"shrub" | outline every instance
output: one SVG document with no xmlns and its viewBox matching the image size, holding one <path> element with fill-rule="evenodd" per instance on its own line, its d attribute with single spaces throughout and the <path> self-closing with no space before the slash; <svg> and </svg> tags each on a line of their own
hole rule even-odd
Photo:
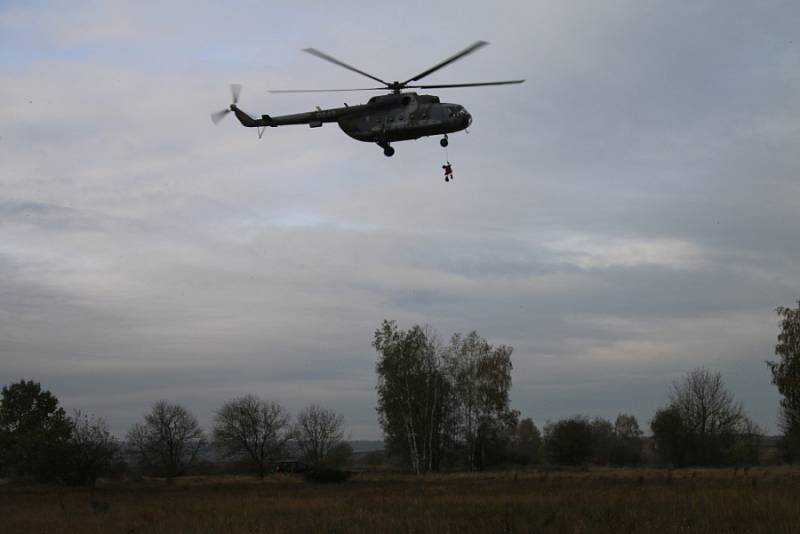
<svg viewBox="0 0 800 534">
<path fill-rule="evenodd" d="M 308 471 L 305 474 L 306 481 L 313 483 L 318 483 L 322 484 L 327 483 L 343 483 L 349 478 L 350 472 L 342 470 L 330 468 L 321 468 Z"/>
</svg>

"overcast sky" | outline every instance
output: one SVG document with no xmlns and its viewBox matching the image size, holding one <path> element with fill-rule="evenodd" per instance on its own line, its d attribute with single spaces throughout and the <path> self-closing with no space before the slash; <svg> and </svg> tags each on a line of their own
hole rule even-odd
<svg viewBox="0 0 800 534">
<path fill-rule="evenodd" d="M 433 326 L 443 338 L 474 329 L 494 343 L 514 346 L 512 405 L 539 423 L 578 413 L 613 418 L 620 412 L 633 413 L 644 427 L 666 398 L 669 383 L 697 365 L 718 370 L 751 417 L 773 433 L 779 397 L 763 361 L 772 357 L 777 330 L 776 305 L 792 306 L 800 295 L 800 4 L 794 1 L 747 1 L 291 2 L 103 2 L 0 2 L 0 384 L 31 377 L 56 394 L 64 406 L 103 415 L 120 437 L 160 398 L 186 404 L 206 426 L 220 403 L 246 392 L 279 401 L 293 412 L 314 401 L 342 412 L 354 439 L 380 438 L 375 411 L 373 332 L 384 318 Z M 447 155 L 436 137 L 395 144 L 396 156 L 386 159 L 379 147 L 351 140 L 334 125 L 267 129 L 262 140 L 231 117 L 214 128 L 208 114 L 229 104 L 228 83 L 244 84 L 240 107 L 255 114 L 284 114 L 365 101 L 372 93 L 270 95 L 266 89 L 360 87 L 372 82 L 299 51 L 314 46 L 385 80 L 406 79 L 481 38 L 492 45 L 425 79 L 426 84 L 526 78 L 525 85 L 436 91 L 443 101 L 463 104 L 474 117 L 469 133 L 452 134 Z M 447 185 L 440 174 L 448 155 L 457 179 Z"/>
</svg>

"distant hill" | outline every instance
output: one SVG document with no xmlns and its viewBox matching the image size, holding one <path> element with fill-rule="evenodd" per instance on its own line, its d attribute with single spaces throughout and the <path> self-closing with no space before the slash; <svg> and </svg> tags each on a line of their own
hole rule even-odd
<svg viewBox="0 0 800 534">
<path fill-rule="evenodd" d="M 354 453 L 370 452 L 375 451 L 380 451 L 384 450 L 384 442 L 381 440 L 354 440 L 348 442 L 352 448 Z"/>
</svg>

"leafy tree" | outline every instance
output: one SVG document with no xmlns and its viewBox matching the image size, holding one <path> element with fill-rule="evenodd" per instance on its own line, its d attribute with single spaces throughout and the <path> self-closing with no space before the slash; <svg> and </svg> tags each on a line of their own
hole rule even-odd
<svg viewBox="0 0 800 534">
<path fill-rule="evenodd" d="M 393 321 L 385 320 L 375 333 L 372 345 L 380 355 L 376 364 L 378 401 L 377 409 L 386 444 L 389 450 L 401 456 L 417 474 L 437 469 L 441 459 L 448 406 L 448 385 L 442 372 L 435 336 L 419 325 L 406 330 L 400 330 Z"/>
<path fill-rule="evenodd" d="M 333 469 L 338 469 L 344 467 L 350 460 L 353 455 L 353 449 L 351 445 L 345 441 L 341 441 L 330 449 L 326 454 L 323 465 Z"/>
<path fill-rule="evenodd" d="M 613 456 L 616 446 L 616 439 L 614 431 L 614 427 L 609 421 L 598 417 L 596 417 L 590 421 L 592 444 L 592 463 L 600 465 L 607 465 L 613 463 Z"/>
<path fill-rule="evenodd" d="M 443 356 L 447 376 L 452 386 L 452 398 L 458 439 L 464 444 L 466 452 L 466 464 L 469 469 L 480 469 L 492 461 L 486 456 L 509 444 L 517 423 L 517 415 L 510 407 L 511 372 L 512 368 L 511 357 L 514 348 L 503 345 L 494 347 L 474 331 L 463 337 L 458 333 L 453 336 Z"/>
<path fill-rule="evenodd" d="M 620 441 L 615 432 L 615 427 L 609 421 L 599 417 L 592 419 L 580 415 L 560 420 L 554 423 L 550 422 L 545 426 L 544 435 L 545 452 L 549 461 L 556 464 L 575 465 L 591 463 L 604 465 L 622 462 L 616 461 Z"/>
<path fill-rule="evenodd" d="M 2 388 L 0 395 L 0 467 L 9 475 L 27 478 L 48 479 L 62 478 L 65 467 L 66 445 L 71 433 L 71 425 L 56 397 L 49 391 L 42 389 L 38 382 L 23 380 Z"/>
<path fill-rule="evenodd" d="M 767 362 L 772 374 L 772 383 L 776 385 L 782 396 L 780 424 L 783 432 L 783 446 L 788 459 L 792 460 L 800 455 L 800 300 L 797 309 L 781 307 L 776 308 L 777 313 L 780 318 L 780 330 L 775 348 L 775 353 L 779 359 Z"/>
<path fill-rule="evenodd" d="M 476 436 L 475 450 L 477 455 L 474 459 L 473 469 L 484 469 L 491 466 L 507 463 L 513 456 L 513 442 L 519 414 L 516 410 L 509 409 L 501 412 L 491 417 L 485 417 L 481 419 Z"/>
<path fill-rule="evenodd" d="M 266 476 L 271 461 L 284 454 L 287 441 L 291 438 L 290 416 L 279 403 L 264 401 L 253 395 L 247 395 L 227 402 L 217 411 L 214 421 L 213 439 L 217 448 L 230 458 L 244 458 L 249 462 L 260 478 Z"/>
<path fill-rule="evenodd" d="M 190 467 L 196 463 L 200 449 L 205 445 L 205 436 L 195 417 L 182 406 L 162 400 L 155 403 L 150 413 L 145 416 L 143 423 L 137 423 L 126 436 L 131 450 L 142 467 L 155 473 L 169 478 L 184 475 Z"/>
<path fill-rule="evenodd" d="M 782 405 L 779 415 L 779 427 L 783 434 L 781 438 L 780 445 L 784 458 L 787 462 L 794 463 L 800 456 L 800 425 L 794 415 Z"/>
<path fill-rule="evenodd" d="M 757 465 L 759 461 L 763 432 L 761 428 L 751 420 L 747 419 L 743 423 L 741 431 L 736 435 L 732 445 L 728 451 L 728 462 L 736 466 L 746 466 Z"/>
<path fill-rule="evenodd" d="M 517 427 L 518 413 L 508 407 L 511 384 L 511 347 L 503 346 L 494 347 L 474 331 L 464 337 L 457 333 L 445 349 L 440 348 L 436 335 L 426 328 L 415 326 L 406 331 L 398 329 L 394 322 L 384 321 L 375 334 L 373 345 L 380 355 L 376 367 L 378 378 L 378 413 L 388 449 L 402 457 L 416 473 L 438 469 L 442 465 L 463 465 L 470 469 L 480 469 L 487 465 L 505 461 Z"/>
<path fill-rule="evenodd" d="M 689 443 L 688 433 L 680 410 L 676 406 L 670 405 L 669 406 L 658 409 L 650 424 L 657 450 L 661 461 L 666 464 L 676 466 L 683 466 L 686 462 L 686 457 L 688 453 Z"/>
<path fill-rule="evenodd" d="M 333 410 L 320 407 L 319 405 L 312 404 L 300 412 L 297 416 L 297 421 L 295 427 L 295 437 L 299 448 L 305 460 L 313 467 L 320 467 L 328 464 L 331 459 L 341 463 L 341 457 L 329 458 L 331 452 L 341 445 L 344 437 L 344 418 Z M 338 456 L 342 455 L 343 450 L 337 450 Z"/>
<path fill-rule="evenodd" d="M 635 417 L 631 415 L 620 413 L 617 417 L 614 424 L 614 433 L 617 438 L 623 440 L 631 440 L 640 439 L 643 434 Z"/>
<path fill-rule="evenodd" d="M 635 417 L 631 415 L 623 414 L 619 414 L 615 420 L 614 429 L 614 445 L 610 460 L 613 465 L 637 465 L 641 463 L 642 459 L 642 436 L 643 434 Z"/>
<path fill-rule="evenodd" d="M 512 448 L 513 452 L 513 460 L 518 463 L 527 464 L 536 464 L 541 462 L 542 446 L 542 438 L 539 430 L 531 418 L 523 418 L 517 425 Z"/>
<path fill-rule="evenodd" d="M 595 442 L 592 429 L 592 423 L 586 417 L 580 416 L 560 420 L 554 423 L 548 422 L 544 428 L 544 440 L 547 457 L 552 463 L 566 465 L 576 465 L 588 463 L 592 458 L 595 448 Z"/>
<path fill-rule="evenodd" d="M 72 430 L 67 443 L 68 471 L 66 481 L 71 484 L 86 485 L 94 485 L 96 479 L 110 471 L 116 462 L 120 461 L 119 454 L 120 448 L 114 436 L 110 433 L 108 425 L 104 419 L 97 417 L 91 417 L 77 410 L 71 419 L 72 423 Z"/>
</svg>

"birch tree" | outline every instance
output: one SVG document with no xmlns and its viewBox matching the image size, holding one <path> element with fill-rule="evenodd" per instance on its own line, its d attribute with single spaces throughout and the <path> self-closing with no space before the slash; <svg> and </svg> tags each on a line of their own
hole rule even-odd
<svg viewBox="0 0 800 534">
<path fill-rule="evenodd" d="M 777 307 L 776 311 L 780 319 L 780 330 L 774 352 L 779 359 L 767 362 L 772 374 L 772 383 L 776 385 L 782 397 L 779 424 L 783 434 L 783 448 L 788 460 L 793 461 L 800 456 L 800 302 L 799 300 L 797 309 L 781 307 Z"/>
<path fill-rule="evenodd" d="M 466 466 L 470 469 L 482 468 L 486 461 L 486 454 L 490 443 L 496 448 L 504 437 L 510 441 L 517 424 L 517 414 L 510 409 L 511 372 L 512 368 L 511 357 L 514 348 L 503 345 L 494 347 L 474 331 L 465 336 L 454 334 L 444 354 L 444 363 L 447 377 L 452 386 L 452 399 L 456 415 L 458 438 L 464 445 Z"/>
<path fill-rule="evenodd" d="M 408 330 L 400 330 L 393 321 L 384 321 L 374 334 L 373 346 L 380 355 L 376 365 L 379 421 L 384 433 L 388 447 L 405 458 L 414 472 L 418 474 L 436 469 L 440 458 L 447 389 L 440 367 L 440 361 L 435 334 L 420 326 L 414 326 Z"/>
</svg>

